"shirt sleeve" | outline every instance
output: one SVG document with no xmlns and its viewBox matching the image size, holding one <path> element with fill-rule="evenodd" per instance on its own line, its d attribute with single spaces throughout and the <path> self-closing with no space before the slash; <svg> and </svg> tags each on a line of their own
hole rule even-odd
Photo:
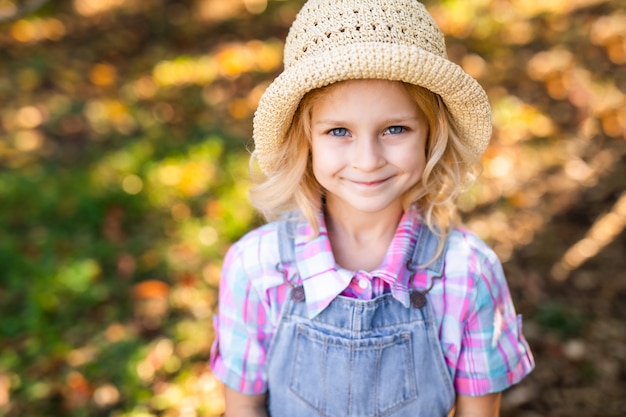
<svg viewBox="0 0 626 417">
<path fill-rule="evenodd" d="M 495 253 L 483 243 L 478 248 L 473 263 L 477 267 L 469 272 L 474 274 L 474 286 L 470 300 L 470 310 L 463 330 L 461 347 L 455 379 L 455 387 L 458 394 L 477 396 L 502 391 L 518 382 L 534 368 L 534 360 L 522 332 L 522 317 L 516 314 L 501 264 Z"/>
<path fill-rule="evenodd" d="M 268 335 L 269 331 L 267 316 L 267 302 L 254 285 L 246 266 L 245 251 L 236 244 L 228 252 L 223 263 L 219 294 L 219 312 L 214 319 L 215 337 L 211 358 L 212 373 L 225 384 L 236 391 L 246 394 L 261 394 L 267 390 L 267 380 L 265 368 L 269 339 Z"/>
</svg>

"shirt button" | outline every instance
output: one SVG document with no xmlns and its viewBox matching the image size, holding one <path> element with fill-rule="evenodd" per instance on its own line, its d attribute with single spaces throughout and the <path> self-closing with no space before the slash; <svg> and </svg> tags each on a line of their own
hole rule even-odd
<svg viewBox="0 0 626 417">
<path fill-rule="evenodd" d="M 365 279 L 361 279 L 358 281 L 358 285 L 361 289 L 365 289 L 369 288 L 370 284 L 369 280 Z"/>
</svg>

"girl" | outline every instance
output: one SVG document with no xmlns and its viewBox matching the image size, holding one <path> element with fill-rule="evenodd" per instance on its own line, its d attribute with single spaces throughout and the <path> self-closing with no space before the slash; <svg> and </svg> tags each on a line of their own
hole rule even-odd
<svg viewBox="0 0 626 417">
<path fill-rule="evenodd" d="M 224 261 L 212 365 L 214 374 L 225 383 L 226 416 L 328 416 L 499 416 L 500 392 L 521 380 L 535 365 L 521 329 L 498 258 L 477 236 L 455 224 L 455 198 L 479 171 L 478 161 L 491 136 L 490 108 L 484 90 L 458 66 L 447 60 L 443 36 L 422 4 L 414 0 L 309 0 L 295 19 L 285 44 L 285 70 L 265 91 L 254 118 L 255 149 L 252 158 L 259 183 L 251 191 L 253 204 L 272 221 L 246 235 L 231 248 Z"/>
</svg>

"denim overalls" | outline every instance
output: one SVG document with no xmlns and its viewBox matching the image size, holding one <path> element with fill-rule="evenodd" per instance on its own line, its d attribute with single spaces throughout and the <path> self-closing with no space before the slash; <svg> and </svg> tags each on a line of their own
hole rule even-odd
<svg viewBox="0 0 626 417">
<path fill-rule="evenodd" d="M 302 417 L 315 416 L 338 417 L 440 417 L 447 416 L 454 404 L 455 394 L 450 375 L 443 356 L 431 308 L 423 292 L 412 290 L 411 301 L 412 307 L 406 307 L 389 293 L 371 300 L 360 300 L 339 296 L 315 318 L 309 320 L 302 287 L 295 277 L 296 284 L 289 283 L 290 291 L 268 354 L 268 409 L 271 417 Z M 417 242 L 409 270 L 414 270 L 414 266 L 425 264 L 435 253 L 438 238 L 425 226 L 420 226 Z M 293 222 L 284 220 L 279 228 L 279 243 L 282 264 L 286 265 L 295 261 L 293 239 Z M 441 277 L 443 270 L 443 257 L 441 256 L 428 268 L 430 277 Z"/>
</svg>

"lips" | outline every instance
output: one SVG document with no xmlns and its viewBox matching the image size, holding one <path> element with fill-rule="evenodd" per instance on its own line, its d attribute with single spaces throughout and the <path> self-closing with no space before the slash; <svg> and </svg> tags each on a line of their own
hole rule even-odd
<svg viewBox="0 0 626 417">
<path fill-rule="evenodd" d="M 388 181 L 391 178 L 382 178 L 384 179 L 370 180 L 365 181 L 361 180 L 349 180 L 353 183 L 357 185 L 364 186 L 374 186 L 382 184 Z"/>
</svg>

